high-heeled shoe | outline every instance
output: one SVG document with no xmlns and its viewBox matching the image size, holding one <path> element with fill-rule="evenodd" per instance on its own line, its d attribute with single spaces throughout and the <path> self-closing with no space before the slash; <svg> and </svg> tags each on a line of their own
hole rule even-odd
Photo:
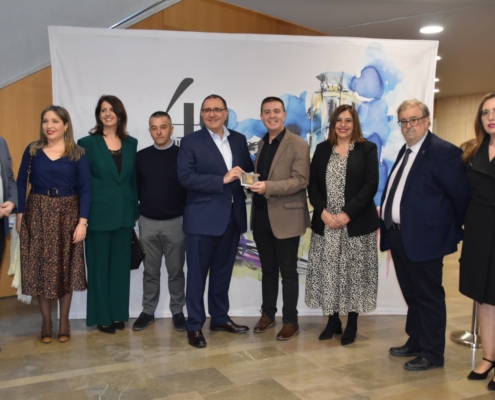
<svg viewBox="0 0 495 400">
<path fill-rule="evenodd" d="M 478 373 L 473 370 L 474 371 L 471 371 L 467 378 L 467 379 L 472 380 L 482 380 L 486 379 L 488 374 L 495 366 L 495 362 L 487 359 L 483 357 L 483 361 L 484 360 L 492 364 L 490 368 L 486 371 L 483 373 Z M 494 389 L 489 389 L 491 390 L 495 390 L 495 382 L 492 381 L 494 386 Z"/>
<path fill-rule="evenodd" d="M 51 324 L 51 329 L 52 333 L 47 335 L 45 334 L 43 334 L 43 328 L 41 328 L 40 341 L 45 344 L 48 344 L 52 342 L 54 337 L 53 334 L 53 324 Z"/>
<path fill-rule="evenodd" d="M 354 342 L 356 337 L 357 329 L 357 319 L 359 314 L 355 312 L 351 312 L 349 313 L 348 314 L 348 319 L 346 327 L 344 332 L 341 338 L 341 345 L 345 346 L 350 344 Z"/>
<path fill-rule="evenodd" d="M 114 321 L 113 324 L 112 324 L 115 329 L 120 330 L 124 330 L 125 328 L 125 323 L 121 321 Z"/>
<path fill-rule="evenodd" d="M 109 334 L 115 334 L 115 327 L 113 325 L 107 326 L 103 326 L 97 325 L 98 328 L 101 332 Z"/>
<path fill-rule="evenodd" d="M 319 336 L 319 340 L 327 340 L 332 338 L 334 334 L 342 334 L 342 323 L 337 312 L 332 315 L 330 315 L 327 324 L 325 328 Z"/>
<path fill-rule="evenodd" d="M 68 333 L 60 333 L 59 331 L 58 338 L 57 340 L 61 343 L 64 343 L 70 340 L 70 321 L 68 324 Z"/>
</svg>

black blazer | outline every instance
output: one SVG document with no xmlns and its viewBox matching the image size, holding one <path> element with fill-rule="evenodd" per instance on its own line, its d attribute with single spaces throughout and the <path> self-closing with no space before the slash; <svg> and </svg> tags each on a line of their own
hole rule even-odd
<svg viewBox="0 0 495 400">
<path fill-rule="evenodd" d="M 354 148 L 348 155 L 345 189 L 345 204 L 342 210 L 352 219 L 348 224 L 348 233 L 350 237 L 368 234 L 377 230 L 379 226 L 379 219 L 375 204 L 373 199 L 378 189 L 379 177 L 377 147 L 373 142 L 366 141 L 361 143 L 355 143 Z M 309 199 L 314 208 L 312 222 L 312 230 L 320 235 L 324 235 L 324 224 L 321 218 L 321 214 L 326 207 L 327 193 L 325 176 L 328 162 L 333 148 L 326 140 L 317 146 L 311 163 L 310 178 L 308 189 Z"/>
</svg>

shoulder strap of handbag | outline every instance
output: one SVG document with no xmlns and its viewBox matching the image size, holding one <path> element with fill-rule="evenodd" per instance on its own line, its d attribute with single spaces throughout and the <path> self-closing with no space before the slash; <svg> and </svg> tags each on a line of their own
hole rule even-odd
<svg viewBox="0 0 495 400">
<path fill-rule="evenodd" d="M 26 200 L 27 200 L 29 192 L 30 177 L 32 164 L 33 158 L 32 154 L 31 156 L 30 154 L 29 166 L 28 164 L 27 175 L 26 192 Z"/>
</svg>

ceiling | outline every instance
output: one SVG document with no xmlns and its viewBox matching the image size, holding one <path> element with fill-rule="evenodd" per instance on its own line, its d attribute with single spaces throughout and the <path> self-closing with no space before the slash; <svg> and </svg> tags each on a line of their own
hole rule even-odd
<svg viewBox="0 0 495 400">
<path fill-rule="evenodd" d="M 435 97 L 440 98 L 482 93 L 495 90 L 495 0 L 266 0 L 223 0 L 223 1 L 263 13 L 335 36 L 361 37 L 372 38 L 426 40 L 438 40 L 441 59 L 437 63 L 437 71 L 436 75 L 439 80 L 436 85 L 439 90 Z M 438 34 L 426 35 L 420 33 L 418 29 L 428 25 L 439 25 L 444 27 L 444 31 Z"/>
<path fill-rule="evenodd" d="M 50 58 L 47 26 L 54 25 L 107 28 L 140 11 L 145 11 L 132 21 L 132 24 L 175 3 L 180 0 L 83 0 L 0 0 L 0 89 L 30 74 L 50 65 Z M 123 23 L 120 28 L 127 27 Z"/>
</svg>

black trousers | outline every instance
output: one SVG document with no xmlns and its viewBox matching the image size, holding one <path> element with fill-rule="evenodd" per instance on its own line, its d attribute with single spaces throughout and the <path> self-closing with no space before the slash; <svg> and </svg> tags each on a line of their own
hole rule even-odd
<svg viewBox="0 0 495 400">
<path fill-rule="evenodd" d="M 443 263 L 443 258 L 418 262 L 413 262 L 407 257 L 404 247 L 400 230 L 389 229 L 387 232 L 396 273 L 401 290 L 408 307 L 405 332 L 410 336 L 405 345 L 412 350 L 419 352 L 420 356 L 438 365 L 444 365 L 444 358 L 446 323 L 446 313 L 445 292 L 442 285 Z"/>
<path fill-rule="evenodd" d="M 270 317 L 274 317 L 277 311 L 276 303 L 277 303 L 279 284 L 279 271 L 282 277 L 282 286 L 283 306 L 282 311 L 284 324 L 297 323 L 297 307 L 299 292 L 299 278 L 297 270 L 297 257 L 300 236 L 284 239 L 277 239 L 273 234 L 268 215 L 268 210 L 264 208 L 256 208 L 253 220 L 253 237 L 256 243 L 261 263 L 262 271 L 262 311 Z"/>
</svg>

